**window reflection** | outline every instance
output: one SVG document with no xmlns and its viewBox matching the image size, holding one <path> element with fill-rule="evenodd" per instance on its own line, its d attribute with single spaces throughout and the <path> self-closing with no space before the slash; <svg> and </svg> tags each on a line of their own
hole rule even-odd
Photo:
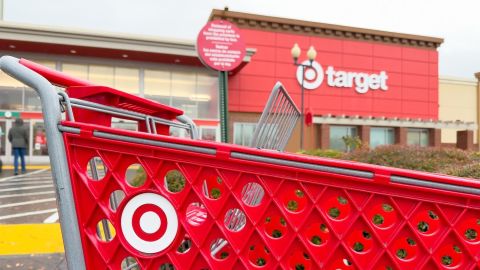
<svg viewBox="0 0 480 270">
<path fill-rule="evenodd" d="M 196 96 L 196 73 L 186 73 L 172 72 L 172 90 L 171 88 L 172 95 L 172 106 L 177 108 L 183 110 L 186 115 L 193 118 L 197 118 L 197 112 L 198 110 Z"/>
<path fill-rule="evenodd" d="M 33 124 L 33 155 L 36 156 L 44 156 L 48 155 L 47 142 L 45 128 L 44 123 L 40 122 L 38 122 Z"/>
<path fill-rule="evenodd" d="M 208 118 L 212 119 L 216 119 L 218 116 L 218 81 L 217 77 L 199 74 L 197 77 L 197 89 L 198 113 L 198 118 L 208 119 Z"/>
<path fill-rule="evenodd" d="M 216 77 L 203 73 L 191 71 L 166 71 L 146 69 L 144 73 L 144 93 L 145 97 L 183 110 L 186 115 L 193 118 L 214 119 L 218 119 L 218 109 L 217 98 L 218 86 Z"/>
<path fill-rule="evenodd" d="M 428 129 L 414 128 L 409 128 L 407 134 L 407 145 L 411 145 L 425 147 L 429 145 L 429 133 Z"/>
<path fill-rule="evenodd" d="M 201 137 L 202 140 L 217 141 L 217 127 L 200 127 Z"/>
<path fill-rule="evenodd" d="M 250 146 L 252 141 L 256 126 L 256 124 L 254 123 L 234 123 L 234 143 L 240 145 L 246 146 Z"/>
<path fill-rule="evenodd" d="M 41 109 L 40 100 L 36 92 L 32 89 L 26 86 L 17 80 L 3 72 L 0 72 L 0 109 L 3 110 L 20 111 L 24 110 L 29 111 L 40 111 Z M 55 68 L 55 63 L 48 61 L 35 61 L 38 63 L 50 68 Z"/>
<path fill-rule="evenodd" d="M 345 143 L 343 137 L 349 137 L 353 138 L 353 137 L 357 136 L 357 127 L 351 126 L 331 126 L 330 129 L 330 149 L 345 151 L 350 151 L 354 149 L 349 149 Z"/>
<path fill-rule="evenodd" d="M 370 131 L 370 147 L 372 148 L 376 148 L 377 146 L 384 145 L 389 145 L 394 144 L 395 139 L 394 130 L 393 128 L 381 127 L 372 127 Z"/>
<path fill-rule="evenodd" d="M 24 102 L 25 102 L 24 110 L 27 111 L 41 111 L 41 101 L 39 96 L 35 90 L 29 88 L 25 88 L 25 93 L 24 91 L 25 98 Z"/>
<path fill-rule="evenodd" d="M 67 63 L 63 63 L 62 66 L 62 72 L 63 72 L 74 77 L 79 79 L 88 80 L 88 67 L 87 65 L 73 64 Z"/>
<path fill-rule="evenodd" d="M 105 66 L 89 65 L 88 76 L 88 80 L 97 84 L 114 88 L 114 69 L 113 67 Z"/>
<path fill-rule="evenodd" d="M 152 70 L 146 69 L 144 73 L 144 94 L 146 98 L 154 100 L 166 105 L 171 105 L 171 73 L 167 71 Z"/>
<path fill-rule="evenodd" d="M 19 82 L 3 72 L 0 72 L 0 109 L 7 110 L 23 110 L 23 95 L 24 85 Z"/>
<path fill-rule="evenodd" d="M 91 81 L 95 83 L 139 95 L 143 94 L 144 97 L 183 110 L 190 118 L 213 119 L 218 119 L 218 81 L 216 76 L 203 69 L 195 68 L 176 70 L 171 70 L 171 67 L 165 67 L 159 66 L 158 69 L 130 68 L 98 64 L 81 64 L 66 62 L 58 62 L 59 69 L 69 75 L 77 78 Z M 36 92 L 0 71 L 0 109 L 15 111 L 41 111 L 41 102 Z M 34 60 L 35 62 L 54 69 L 57 65 L 56 62 Z"/>
<path fill-rule="evenodd" d="M 0 86 L 0 109 L 7 110 L 22 110 L 23 108 L 23 93 L 24 87 L 8 87 Z"/>
<path fill-rule="evenodd" d="M 139 94 L 139 71 L 138 69 L 130 68 L 125 68 L 115 67 L 114 88 L 127 92 L 135 94 Z"/>
<path fill-rule="evenodd" d="M 0 123 L 0 155 L 5 155 L 6 138 L 7 134 L 6 127 L 6 123 L 2 121 Z"/>
</svg>

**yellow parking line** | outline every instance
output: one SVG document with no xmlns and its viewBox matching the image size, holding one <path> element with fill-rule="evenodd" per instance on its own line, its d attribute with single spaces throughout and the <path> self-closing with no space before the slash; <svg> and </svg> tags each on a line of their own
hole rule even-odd
<svg viewBox="0 0 480 270">
<path fill-rule="evenodd" d="M 60 226 L 57 222 L 53 224 L 0 224 L 0 255 L 38 254 L 45 253 L 55 253 L 64 252 Z"/>
</svg>

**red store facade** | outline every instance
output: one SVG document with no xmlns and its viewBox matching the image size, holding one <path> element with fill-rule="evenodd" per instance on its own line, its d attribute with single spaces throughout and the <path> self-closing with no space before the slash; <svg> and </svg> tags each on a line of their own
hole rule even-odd
<svg viewBox="0 0 480 270">
<path fill-rule="evenodd" d="M 343 136 L 357 137 L 372 147 L 384 144 L 441 146 L 441 128 L 465 129 L 459 131 L 457 146 L 467 148 L 466 141 L 472 141 L 473 133 L 465 122 L 458 122 L 453 125 L 439 121 L 439 97 L 438 48 L 444 39 L 301 21 L 218 10 L 211 12 L 210 20 L 227 20 L 237 25 L 248 48 L 255 52 L 249 62 L 229 76 L 229 129 L 235 143 L 248 144 L 250 135 L 274 84 L 279 81 L 285 86 L 299 108 L 301 96 L 301 73 L 293 63 L 291 50 L 296 42 L 302 51 L 298 62 L 307 61 L 306 51 L 313 45 L 317 52 L 313 68 L 306 68 L 304 84 L 305 113 L 313 115 L 313 124 L 305 126 L 305 149 L 322 148 L 344 149 Z M 287 147 L 290 152 L 299 150 L 300 123 L 297 124 L 294 134 Z"/>
</svg>

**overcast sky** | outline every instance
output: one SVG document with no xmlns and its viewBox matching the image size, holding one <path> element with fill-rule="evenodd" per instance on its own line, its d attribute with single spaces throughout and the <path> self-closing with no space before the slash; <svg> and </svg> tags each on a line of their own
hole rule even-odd
<svg viewBox="0 0 480 270">
<path fill-rule="evenodd" d="M 233 11 L 244 12 L 350 26 L 444 38 L 445 42 L 440 46 L 440 75 L 474 79 L 473 73 L 480 72 L 480 0 L 458 0 L 454 1 L 438 0 L 298 0 L 291 1 L 273 0 L 254 1 L 250 0 L 94 0 L 4 0 L 4 20 L 9 21 L 63 27 L 73 27 L 89 30 L 148 35 L 164 38 L 194 41 L 200 28 L 205 24 L 212 9 L 222 9 L 227 6 Z"/>
</svg>

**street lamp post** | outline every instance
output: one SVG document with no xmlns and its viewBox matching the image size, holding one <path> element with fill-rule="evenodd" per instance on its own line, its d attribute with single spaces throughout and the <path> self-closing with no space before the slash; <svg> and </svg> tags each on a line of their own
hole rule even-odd
<svg viewBox="0 0 480 270">
<path fill-rule="evenodd" d="M 314 60 L 315 60 L 317 53 L 313 46 L 310 46 L 309 50 L 307 52 L 307 57 L 309 61 L 307 65 L 301 62 L 299 64 L 298 59 L 301 53 L 301 50 L 297 43 L 295 43 L 291 50 L 291 54 L 292 56 L 294 61 L 294 65 L 297 66 L 301 67 L 302 71 L 301 88 L 301 119 L 300 142 L 300 149 L 303 150 L 304 130 L 305 115 L 304 114 L 304 87 L 305 69 L 307 68 L 311 68 Z"/>
</svg>

